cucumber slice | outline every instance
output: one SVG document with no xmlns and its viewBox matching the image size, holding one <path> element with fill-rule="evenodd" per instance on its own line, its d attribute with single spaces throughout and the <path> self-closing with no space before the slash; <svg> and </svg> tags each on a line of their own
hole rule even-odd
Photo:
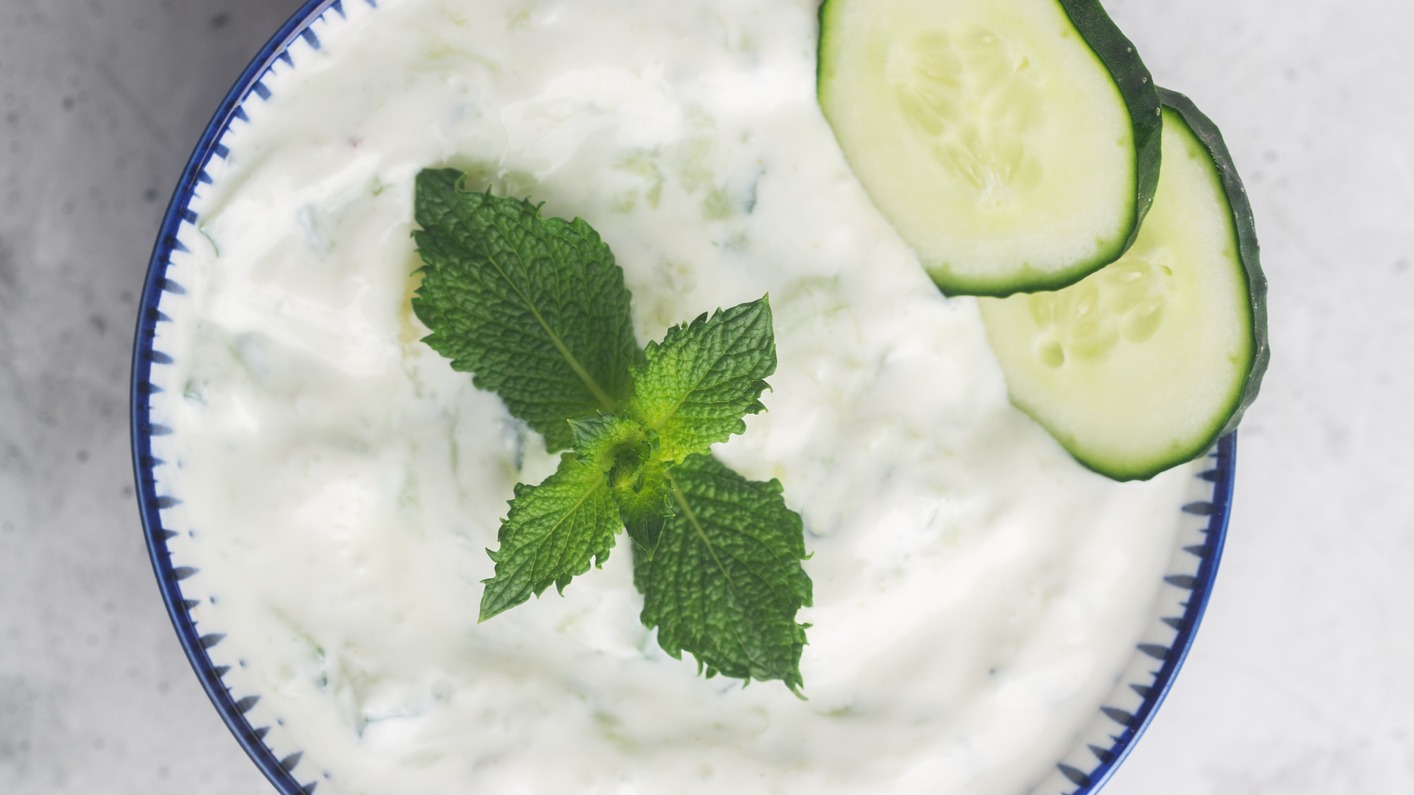
<svg viewBox="0 0 1414 795">
<path fill-rule="evenodd" d="M 1159 103 L 1150 75 L 1128 41 L 1094 0 L 827 0 L 822 7 L 817 89 L 819 102 L 852 169 L 872 200 L 915 251 L 938 286 L 948 294 L 1002 295 L 1069 285 L 1119 257 L 1131 244 L 1152 198 L 1159 171 Z"/>
<path fill-rule="evenodd" d="M 1204 453 L 1220 435 L 1236 426 L 1244 410 L 1255 399 L 1269 358 L 1266 324 L 1266 280 L 1262 273 L 1251 207 L 1219 131 L 1185 96 L 1162 89 L 1164 160 L 1156 197 L 1133 248 L 1121 259 L 1075 285 L 1059 291 L 979 301 L 988 336 L 1005 375 L 1012 402 L 1043 425 L 1079 462 L 1118 480 L 1144 479 Z"/>
</svg>

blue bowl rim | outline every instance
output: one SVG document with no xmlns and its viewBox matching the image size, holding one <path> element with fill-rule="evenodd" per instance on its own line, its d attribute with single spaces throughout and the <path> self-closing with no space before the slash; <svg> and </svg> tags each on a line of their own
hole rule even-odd
<svg viewBox="0 0 1414 795">
<path fill-rule="evenodd" d="M 163 356 L 154 349 L 157 324 L 165 319 L 158 308 L 162 292 L 183 289 L 167 281 L 166 272 L 171 255 L 179 245 L 177 234 L 202 174 L 239 109 L 291 43 L 328 9 L 342 14 L 343 0 L 305 0 L 255 55 L 230 88 L 196 144 L 164 214 L 146 274 L 135 331 L 130 394 L 130 433 L 136 496 L 149 554 L 165 606 L 185 655 L 215 708 L 242 748 L 282 795 L 310 795 L 318 783 L 300 784 L 293 773 L 302 755 L 299 751 L 279 759 L 263 741 L 264 732 L 246 720 L 251 698 L 236 698 L 223 683 L 224 670 L 215 665 L 205 650 L 220 638 L 200 635 L 178 584 L 188 573 L 172 564 L 167 541 L 174 534 L 163 526 L 160 511 L 171 504 L 170 498 L 157 493 L 153 470 L 160 462 L 153 458 L 150 438 L 169 431 L 151 422 L 149 400 L 154 391 L 150 382 L 151 366 Z M 1058 765 L 1061 773 L 1078 787 L 1069 795 L 1093 795 L 1108 781 L 1148 727 L 1168 694 L 1189 652 L 1209 600 L 1218 569 L 1230 517 L 1236 460 L 1236 431 L 1224 435 L 1209 454 L 1215 465 L 1201 476 L 1213 482 L 1213 500 L 1185 505 L 1184 512 L 1209 517 L 1196 575 L 1171 576 L 1166 581 L 1190 592 L 1181 618 L 1167 619 L 1177 632 L 1171 645 L 1149 653 L 1162 663 L 1151 685 L 1144 687 L 1140 707 L 1132 713 L 1104 708 L 1103 713 L 1121 727 L 1110 749 L 1092 748 L 1099 764 L 1087 772 L 1065 764 Z M 362 0 L 375 8 L 378 0 Z"/>
<path fill-rule="evenodd" d="M 169 498 L 157 493 L 153 469 L 157 465 L 151 451 L 151 437 L 167 431 L 152 424 L 148 400 L 153 392 L 150 381 L 157 324 L 164 319 L 158 308 L 162 292 L 175 289 L 165 277 L 170 257 L 179 244 L 178 233 L 183 217 L 219 141 L 246 100 L 291 43 L 302 34 L 309 25 L 331 7 L 340 7 L 343 0 L 306 0 L 256 53 L 225 95 L 194 147 L 167 207 L 151 255 L 140 302 L 135 335 L 130 396 L 130 430 L 136 494 L 149 553 L 162 597 L 185 655 L 218 713 L 249 757 L 282 795 L 310 795 L 317 784 L 301 785 L 292 774 L 301 754 L 278 758 L 263 741 L 263 731 L 251 725 L 244 713 L 249 710 L 249 700 L 236 698 L 222 682 L 224 671 L 215 665 L 205 650 L 213 642 L 198 632 L 178 583 L 187 573 L 172 564 L 167 542 L 172 533 L 163 526 L 160 511 L 169 504 Z"/>
</svg>

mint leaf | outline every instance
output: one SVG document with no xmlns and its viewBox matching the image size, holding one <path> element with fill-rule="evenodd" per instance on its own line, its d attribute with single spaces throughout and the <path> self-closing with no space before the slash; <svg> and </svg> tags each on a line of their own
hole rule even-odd
<svg viewBox="0 0 1414 795">
<path fill-rule="evenodd" d="M 669 477 L 678 511 L 666 524 L 653 558 L 635 554 L 635 583 L 644 596 L 643 623 L 658 630 L 658 643 L 671 655 L 679 658 L 684 650 L 694 655 L 709 677 L 719 673 L 736 678 L 764 680 L 779 679 L 795 693 L 803 685 L 798 664 L 806 638 L 806 626 L 795 622 L 798 609 L 811 603 L 812 584 L 800 564 L 805 555 L 802 520 L 784 504 L 780 483 L 747 481 L 709 455 L 692 455 L 670 470 Z"/>
<path fill-rule="evenodd" d="M 629 370 L 639 355 L 629 315 L 630 295 L 609 249 L 585 222 L 540 217 L 538 205 L 461 189 L 462 174 L 453 170 L 423 170 L 416 179 L 415 219 L 422 228 L 413 235 L 424 263 L 423 280 L 412 303 L 416 315 L 433 332 L 424 340 L 460 370 L 472 372 L 477 387 L 498 394 L 511 413 L 544 436 L 549 450 L 567 449 L 573 440 L 566 419 L 614 409 L 631 393 Z"/>
<path fill-rule="evenodd" d="M 616 473 L 618 477 L 612 477 L 614 499 L 620 509 L 620 517 L 626 530 L 635 543 L 635 554 L 650 559 L 655 555 L 665 523 L 675 512 L 668 466 L 658 460 L 649 460 L 637 471 Z"/>
<path fill-rule="evenodd" d="M 569 420 L 573 449 L 582 459 L 600 466 L 606 472 L 620 462 L 630 464 L 647 460 L 653 454 L 653 445 L 640 422 L 601 412 L 588 416 Z"/>
<path fill-rule="evenodd" d="M 569 453 L 562 455 L 559 469 L 537 486 L 517 485 L 510 510 L 498 533 L 499 550 L 487 552 L 495 563 L 495 574 L 486 583 L 479 612 L 482 621 L 538 595 L 554 583 L 561 592 L 573 577 L 588 571 L 592 562 L 597 566 L 607 559 L 621 524 L 604 472 Z"/>
<path fill-rule="evenodd" d="M 625 528 L 638 547 L 638 553 L 652 556 L 666 518 L 673 513 L 671 491 L 666 477 L 667 467 L 658 457 L 657 436 L 635 421 L 601 413 L 590 417 L 570 421 L 576 451 L 583 460 L 605 472 Z"/>
<path fill-rule="evenodd" d="M 769 299 L 764 298 L 716 312 L 709 318 L 705 313 L 690 323 L 669 329 L 662 343 L 649 343 L 642 362 L 633 368 L 634 394 L 627 413 L 659 436 L 660 459 L 675 463 L 694 453 L 705 453 L 710 446 L 746 429 L 743 416 L 764 410 L 758 398 L 766 386 L 764 379 L 776 370 L 776 357 Z"/>
</svg>

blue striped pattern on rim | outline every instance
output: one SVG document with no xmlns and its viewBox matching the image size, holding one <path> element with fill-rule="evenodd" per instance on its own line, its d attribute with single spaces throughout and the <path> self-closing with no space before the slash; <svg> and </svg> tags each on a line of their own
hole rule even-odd
<svg viewBox="0 0 1414 795">
<path fill-rule="evenodd" d="M 1124 684 L 1142 698 L 1139 708 L 1132 711 L 1106 706 L 1100 712 L 1117 730 L 1109 747 L 1090 745 L 1087 749 L 1097 762 L 1088 771 L 1062 763 L 1057 767 L 1062 776 L 1077 787 L 1068 795 L 1093 795 L 1106 783 L 1150 724 L 1157 710 L 1166 697 L 1189 651 L 1207 605 L 1216 576 L 1230 516 L 1236 461 L 1236 431 L 1222 437 L 1208 456 L 1213 465 L 1198 476 L 1214 485 L 1211 500 L 1188 503 L 1182 509 L 1186 514 L 1207 517 L 1207 525 L 1202 529 L 1203 543 L 1183 550 L 1196 558 L 1197 566 L 1193 573 L 1169 574 L 1166 583 L 1187 593 L 1180 616 L 1163 616 L 1161 622 L 1177 632 L 1170 645 L 1139 644 L 1136 651 L 1160 664 L 1149 682 L 1128 682 Z"/>
<path fill-rule="evenodd" d="M 172 363 L 169 356 L 153 348 L 159 324 L 170 321 L 159 309 L 163 292 L 183 295 L 186 288 L 166 276 L 172 253 L 186 250 L 177 236 L 182 223 L 191 221 L 189 206 L 199 185 L 213 182 L 206 170 L 213 157 L 224 159 L 229 155 L 220 140 L 234 120 L 249 120 L 241 106 L 252 97 L 267 99 L 271 92 L 262 81 L 277 60 L 293 65 L 287 50 L 299 38 L 316 50 L 321 45 L 309 26 L 331 10 L 343 17 L 343 0 L 307 0 L 264 45 L 233 84 L 201 136 L 184 169 L 164 217 L 149 264 L 135 334 L 131 394 L 131 440 L 137 496 L 150 556 L 163 599 L 182 647 L 212 703 L 247 754 L 282 795 L 313 795 L 319 782 L 301 783 L 294 775 L 303 755 L 299 750 L 279 758 L 264 741 L 269 727 L 255 727 L 245 716 L 259 700 L 259 695 L 235 696 L 222 682 L 228 669 L 214 664 L 207 652 L 225 637 L 218 634 L 200 635 L 189 612 L 198 603 L 184 597 L 179 583 L 196 572 L 192 568 L 173 564 L 167 542 L 176 534 L 162 525 L 161 510 L 176 504 L 174 496 L 157 494 L 154 470 L 163 463 L 152 455 L 151 437 L 169 434 L 171 429 L 152 422 L 149 401 L 157 389 L 151 382 L 152 366 Z M 367 5 L 376 7 L 376 0 L 363 0 Z"/>
</svg>

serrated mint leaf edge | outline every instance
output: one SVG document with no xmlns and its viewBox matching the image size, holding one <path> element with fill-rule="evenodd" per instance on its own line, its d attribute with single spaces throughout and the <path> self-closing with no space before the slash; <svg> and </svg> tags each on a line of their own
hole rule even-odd
<svg viewBox="0 0 1414 795">
<path fill-rule="evenodd" d="M 606 340 L 605 349 L 593 357 L 616 374 L 608 377 L 615 386 L 613 392 L 596 377 L 548 322 L 540 306 L 529 298 L 493 256 L 486 255 L 504 286 L 515 292 L 560 357 L 601 410 L 616 410 L 631 394 L 631 369 L 642 355 L 632 333 L 631 295 L 623 281 L 623 273 L 612 252 L 594 228 L 578 217 L 570 221 L 541 215 L 542 204 L 465 190 L 465 173 L 451 168 L 423 168 L 416 178 L 414 218 L 423 228 L 413 232 L 421 256 L 424 235 L 439 238 L 450 262 L 464 262 L 450 251 L 464 248 L 451 229 L 476 225 L 458 213 L 459 203 L 469 196 L 487 204 L 470 212 L 498 213 L 508 209 L 515 222 L 531 227 L 542 224 L 549 230 L 537 242 L 547 247 L 586 247 L 595 254 L 587 259 L 584 273 L 575 275 L 594 287 L 596 294 L 604 290 L 611 300 L 597 306 L 622 306 L 623 313 L 613 312 L 606 318 L 589 312 L 584 319 L 604 325 L 604 333 L 596 336 Z M 478 387 L 499 395 L 516 416 L 543 435 L 552 450 L 570 447 L 567 433 L 554 426 L 559 420 L 578 415 L 578 410 L 548 422 L 542 417 L 522 416 L 511 403 L 584 405 L 579 393 L 554 398 L 501 395 L 497 387 L 484 383 L 469 363 L 455 369 L 472 372 Z M 430 275 L 437 270 L 424 259 L 422 283 L 411 300 L 414 313 L 432 332 L 422 340 L 456 364 L 452 349 L 438 338 L 454 333 L 442 323 L 444 315 L 424 293 Z M 440 275 L 435 278 L 452 279 L 453 275 Z"/>
<path fill-rule="evenodd" d="M 666 454 L 663 459 L 676 463 L 693 454 L 706 453 L 712 444 L 723 442 L 746 431 L 745 416 L 760 413 L 766 409 L 759 396 L 770 387 L 765 379 L 774 374 L 778 363 L 776 352 L 773 315 L 767 294 L 760 298 L 699 315 L 691 321 L 670 327 L 661 340 L 648 343 L 640 360 L 630 372 L 636 390 L 627 404 L 626 413 L 643 423 L 645 427 L 660 434 L 659 445 Z M 705 443 L 683 438 L 670 432 L 670 427 L 684 406 L 689 404 L 693 395 L 701 391 L 711 368 L 696 382 L 687 387 L 670 410 L 650 418 L 645 411 L 639 387 L 656 366 L 666 366 L 658 355 L 666 350 L 670 355 L 677 348 L 695 345 L 700 349 L 702 339 L 743 323 L 745 329 L 737 341 L 744 339 L 753 327 L 761 326 L 768 361 L 758 371 L 748 376 L 735 376 L 744 382 L 741 395 L 748 396 L 743 402 L 742 411 L 732 423 L 718 418 L 717 424 L 728 429 L 724 432 L 714 431 Z M 716 354 L 716 363 L 741 354 L 730 347 Z"/>
<path fill-rule="evenodd" d="M 779 507 L 796 520 L 797 532 L 782 535 L 793 548 L 790 557 L 782 559 L 777 556 L 777 562 L 797 568 L 796 572 L 785 572 L 786 585 L 793 601 L 798 603 L 790 618 L 793 651 L 789 670 L 762 677 L 722 672 L 719 660 L 710 659 L 711 653 L 679 642 L 675 645 L 665 640 L 662 627 L 653 621 L 649 614 L 649 587 L 642 580 L 643 575 L 638 567 L 641 563 L 635 558 L 635 584 L 645 600 L 641 618 L 644 625 L 658 631 L 658 645 L 672 657 L 680 660 L 684 652 L 693 655 L 699 671 L 710 678 L 719 674 L 743 680 L 744 685 L 751 682 L 778 679 L 796 696 L 802 698 L 803 679 L 800 672 L 799 661 L 808 642 L 806 631 L 811 625 L 796 621 L 800 609 L 811 606 L 813 601 L 813 583 L 801 564 L 809 556 L 804 546 L 803 519 L 784 503 L 782 486 L 777 480 L 751 481 L 719 461 L 714 462 L 721 470 L 753 488 L 766 489 L 774 500 L 779 500 Z M 689 498 L 670 470 L 669 477 L 673 482 L 674 500 L 697 536 L 709 552 L 719 573 L 731 580 L 722 561 L 719 549 L 708 537 Z M 715 458 L 709 454 L 692 457 Z M 648 563 L 657 565 L 656 559 L 650 558 Z M 679 636 L 681 631 L 673 631 L 670 635 Z M 738 643 L 744 650 L 750 644 Z"/>
<path fill-rule="evenodd" d="M 529 600 L 531 596 L 539 596 L 553 584 L 561 594 L 571 580 L 604 563 L 608 558 L 622 525 L 619 519 L 619 510 L 603 473 L 581 462 L 572 454 L 567 453 L 561 457 L 560 467 L 537 486 L 518 484 L 506 518 L 501 524 L 497 550 L 486 550 L 495 565 L 493 576 L 481 581 L 484 586 L 478 623 L 483 622 Z M 593 499 L 602 498 L 608 502 L 605 518 L 613 524 L 602 522 L 588 529 L 589 533 L 603 536 L 600 544 L 586 543 L 586 556 L 548 577 L 530 578 L 513 588 L 507 583 L 513 572 L 505 570 L 509 534 L 518 531 L 512 525 L 519 511 L 529 510 L 537 490 L 554 487 L 551 481 L 558 476 L 565 477 L 579 476 L 589 482 L 589 488 L 581 494 L 570 510 L 564 512 L 544 535 L 554 532 Z M 526 545 L 512 547 L 511 554 L 519 553 Z"/>
</svg>

